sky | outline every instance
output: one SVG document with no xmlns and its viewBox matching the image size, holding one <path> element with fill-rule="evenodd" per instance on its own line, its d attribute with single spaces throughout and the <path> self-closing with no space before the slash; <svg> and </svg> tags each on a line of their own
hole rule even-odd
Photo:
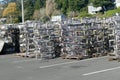
<svg viewBox="0 0 120 80">
<path fill-rule="evenodd" d="M 4 1 L 2 0 L 0 0 L 0 1 Z"/>
</svg>

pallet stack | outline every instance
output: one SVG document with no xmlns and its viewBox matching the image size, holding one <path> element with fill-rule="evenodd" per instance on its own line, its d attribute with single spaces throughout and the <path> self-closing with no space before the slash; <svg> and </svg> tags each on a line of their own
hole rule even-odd
<svg viewBox="0 0 120 80">
<path fill-rule="evenodd" d="M 92 57 L 94 54 L 96 57 L 97 53 L 96 55 L 97 51 L 99 51 L 100 47 L 100 44 L 103 44 L 101 43 L 102 41 L 102 37 L 97 34 L 102 33 L 101 28 L 99 28 L 98 24 L 96 24 L 89 22 L 91 23 L 85 23 L 86 30 L 85 31 L 85 36 L 84 34 L 85 38 L 86 42 L 85 41 L 86 47 L 86 52 L 88 56 L 88 57 Z M 99 40 L 98 41 L 98 39 L 99 39 Z M 100 39 L 101 39 L 101 40 L 100 41 Z"/>
<path fill-rule="evenodd" d="M 39 33 L 41 37 L 40 42 L 39 40 L 41 48 L 40 52 L 43 56 L 44 58 L 46 56 L 50 58 L 59 57 L 60 55 L 60 49 L 61 51 L 59 44 L 60 44 L 61 30 L 61 26 L 59 24 L 55 24 L 47 23 L 43 25 L 42 25 L 40 29 L 39 27 Z"/>
<path fill-rule="evenodd" d="M 100 22 L 100 20 L 92 19 L 86 19 L 88 20 L 84 20 L 84 22 L 80 23 L 81 22 L 75 23 L 69 23 L 68 25 L 64 26 L 63 27 L 63 36 L 62 34 L 63 40 L 62 39 L 64 46 L 64 52 L 62 53 L 66 53 L 70 58 L 74 58 L 73 56 L 78 56 L 78 54 L 83 56 L 81 57 L 94 57 L 107 55 L 107 53 L 112 51 L 112 47 L 110 45 L 111 41 L 114 40 L 114 25 L 115 27 L 114 23 L 106 22 L 105 20 L 101 20 Z"/>
<path fill-rule="evenodd" d="M 0 32 L 1 36 L 1 37 L 4 41 L 4 46 L 2 50 L 2 53 L 5 54 L 12 53 L 19 52 L 19 29 L 15 26 L 17 25 L 9 24 L 11 25 L 6 24 L 2 26 L 0 30 L 1 30 L 1 34 Z"/>
<path fill-rule="evenodd" d="M 117 58 L 119 62 L 120 60 L 120 52 L 119 54 L 120 50 L 120 16 L 115 16 L 114 15 L 113 20 L 115 20 L 113 25 L 115 26 L 112 28 L 114 30 L 113 37 L 111 38 L 113 38 L 111 43 L 109 44 L 112 44 L 113 50 L 113 52 L 109 54 L 109 61 L 113 60 L 117 60 Z"/>
<path fill-rule="evenodd" d="M 26 46 L 27 48 L 26 43 L 26 28 L 24 24 L 18 24 L 17 27 L 18 27 L 20 32 L 19 39 L 20 51 L 20 53 L 22 53 L 26 52 Z"/>
<path fill-rule="evenodd" d="M 61 53 L 62 44 L 61 46 L 62 42 L 61 44 L 62 34 L 62 27 L 61 23 L 54 23 L 53 26 L 54 30 L 53 35 L 54 33 L 54 38 L 52 39 L 54 43 L 54 49 L 55 57 L 60 57 Z"/>
<path fill-rule="evenodd" d="M 119 53 L 119 32 L 120 34 L 119 24 L 120 20 L 119 17 L 114 17 L 110 18 L 101 20 L 96 18 L 86 18 L 82 20 L 84 21 L 76 20 L 69 20 L 63 23 L 57 22 L 53 23 L 49 22 L 44 24 L 40 22 L 32 21 L 26 22 L 23 26 L 23 24 L 14 25 L 14 27 L 7 27 L 7 29 L 3 30 L 5 28 L 3 28 L 1 33 L 4 33 L 6 41 L 8 40 L 10 43 L 10 41 L 14 42 L 12 43 L 13 45 L 17 41 L 18 41 L 16 36 L 13 34 L 17 34 L 16 33 L 20 35 L 18 38 L 19 38 L 20 51 L 21 52 L 26 52 L 26 54 L 27 56 L 32 54 L 33 55 L 37 57 L 40 56 L 43 58 L 47 58 L 59 57 L 62 52 L 62 56 L 66 57 L 67 58 L 72 58 L 79 59 L 92 57 L 103 56 L 107 54 L 105 53 L 114 52 Z M 19 31 L 18 29 L 17 27 L 19 27 Z M 6 30 L 7 32 L 7 33 L 5 32 Z"/>
<path fill-rule="evenodd" d="M 81 24 L 67 24 L 69 25 L 65 25 L 61 28 L 63 28 L 62 41 L 63 45 L 63 49 L 64 53 L 63 51 L 64 54 L 62 55 L 67 55 L 63 57 L 70 59 L 69 58 L 81 59 L 83 57 L 80 57 L 84 55 L 84 47 L 83 49 L 84 43 L 82 43 L 84 35 L 85 34 L 83 30 L 82 29 Z"/>
<path fill-rule="evenodd" d="M 26 56 L 28 56 L 34 54 L 35 49 L 34 38 L 34 28 L 35 26 L 33 22 L 31 21 L 29 22 L 27 22 L 25 26 L 26 28 Z"/>
<path fill-rule="evenodd" d="M 54 47 L 51 37 L 53 30 L 52 26 L 48 24 L 44 24 L 46 25 L 42 25 L 39 29 L 39 33 L 40 35 L 39 44 L 40 48 L 41 58 L 53 58 L 53 55 L 54 51 L 53 53 L 54 49 L 53 45 Z"/>
</svg>

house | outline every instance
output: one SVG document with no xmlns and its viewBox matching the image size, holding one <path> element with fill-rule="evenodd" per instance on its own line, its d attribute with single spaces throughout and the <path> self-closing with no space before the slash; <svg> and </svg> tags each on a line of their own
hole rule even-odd
<svg viewBox="0 0 120 80">
<path fill-rule="evenodd" d="M 66 16 L 64 15 L 59 15 L 55 16 L 52 16 L 51 19 L 52 22 L 61 22 L 66 20 Z"/>
<path fill-rule="evenodd" d="M 101 8 L 103 7 L 94 7 L 92 3 L 89 5 L 88 6 L 88 13 L 91 14 L 95 14 L 103 9 Z"/>
<path fill-rule="evenodd" d="M 117 8 L 120 7 L 120 0 L 115 0 L 115 4 Z"/>
<path fill-rule="evenodd" d="M 2 18 L 1 17 L 0 22 L 5 23 L 7 19 L 8 18 Z"/>
</svg>

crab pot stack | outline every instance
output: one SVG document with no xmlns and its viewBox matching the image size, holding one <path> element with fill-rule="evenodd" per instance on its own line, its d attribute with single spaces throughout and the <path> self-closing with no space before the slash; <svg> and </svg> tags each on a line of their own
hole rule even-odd
<svg viewBox="0 0 120 80">
<path fill-rule="evenodd" d="M 55 57 L 60 57 L 61 53 L 61 51 L 62 45 L 59 44 L 61 44 L 62 30 L 62 25 L 59 23 L 54 23 L 53 26 L 54 30 L 53 35 L 54 33 L 54 37 L 52 37 L 52 38 L 54 45 L 54 49 Z"/>
<path fill-rule="evenodd" d="M 81 24 L 70 24 L 62 26 L 63 32 L 62 36 L 63 50 L 63 54 L 67 54 L 67 58 L 69 56 L 70 57 L 71 56 L 76 57 L 81 55 L 85 55 L 85 51 L 84 53 L 85 50 L 84 49 L 85 45 L 83 39 L 84 41 L 84 37 L 85 31 L 83 31 L 83 26 L 82 28 Z"/>
<path fill-rule="evenodd" d="M 25 24 L 26 30 L 26 55 L 29 55 L 34 54 L 35 49 L 34 38 L 34 22 L 28 22 Z"/>
<path fill-rule="evenodd" d="M 54 24 L 47 23 L 43 25 L 39 28 L 39 32 L 41 39 L 39 40 L 40 48 L 40 52 L 42 55 L 42 57 L 46 57 L 51 58 L 58 57 L 60 55 L 59 50 L 60 52 L 59 46 L 60 40 L 59 39 L 61 35 L 61 31 L 59 30 L 61 30 L 59 25 L 55 24 Z"/>
<path fill-rule="evenodd" d="M 114 17 L 115 21 L 115 24 L 114 31 L 115 29 L 114 33 L 115 37 L 114 42 L 115 40 L 113 47 L 114 45 L 114 52 L 117 56 L 117 57 L 120 61 L 120 16 L 116 16 Z"/>
<path fill-rule="evenodd" d="M 17 25 L 3 25 L 3 27 L 1 27 L 1 36 L 2 38 L 5 42 L 2 52 L 4 54 L 12 53 L 17 52 L 19 52 L 19 29 L 15 26 Z"/>
<path fill-rule="evenodd" d="M 4 45 L 1 53 L 4 54 L 5 54 L 12 51 L 13 53 L 14 47 L 12 41 L 12 36 L 11 38 L 12 35 L 9 29 L 10 29 L 9 26 L 10 25 L 2 25 L 0 29 L 1 40 L 2 38 L 4 41 Z M 11 49 L 11 47 L 12 47 L 12 48 Z"/>
<path fill-rule="evenodd" d="M 86 27 L 85 31 L 85 35 L 84 35 L 86 42 L 85 41 L 86 45 L 86 53 L 88 57 L 92 57 L 95 53 L 96 56 L 98 53 L 101 53 L 102 49 L 101 49 L 103 45 L 103 36 L 101 36 L 102 32 L 102 27 L 101 29 L 100 23 L 97 23 L 91 22 L 89 23 L 84 23 L 84 27 Z"/>
<path fill-rule="evenodd" d="M 26 43 L 26 29 L 25 25 L 21 24 L 18 24 L 17 27 L 18 27 L 20 32 L 19 37 L 19 39 L 20 51 L 22 53 L 26 52 L 26 46 L 27 48 Z"/>
<path fill-rule="evenodd" d="M 14 48 L 13 52 L 18 52 L 16 53 L 20 52 L 19 37 L 19 33 L 20 34 L 19 28 L 15 27 L 17 26 L 15 24 L 13 27 L 9 29 L 10 31 L 8 33 L 10 32 L 11 34 L 12 41 Z"/>
<path fill-rule="evenodd" d="M 34 48 L 35 46 L 34 53 L 35 57 L 36 55 L 36 58 L 39 58 L 41 54 L 40 53 L 40 47 L 39 42 L 41 38 L 39 31 L 39 29 L 41 26 L 41 22 L 38 21 L 37 23 L 37 21 L 32 24 L 34 25 L 33 29 L 34 37 L 33 35 L 34 41 L 33 40 L 34 44 Z"/>
<path fill-rule="evenodd" d="M 116 29 L 116 42 L 117 54 L 120 55 L 120 21 L 119 21 L 117 26 L 119 27 L 117 28 Z"/>
<path fill-rule="evenodd" d="M 106 32 L 108 35 L 109 43 L 108 47 L 109 46 L 108 48 L 110 49 L 107 51 L 112 52 L 113 52 L 115 47 L 115 24 L 113 22 L 109 22 L 108 25 L 108 30 Z"/>
<path fill-rule="evenodd" d="M 4 39 L 6 34 L 7 26 L 5 25 L 1 25 L 0 28 L 0 37 Z"/>
<path fill-rule="evenodd" d="M 115 37 L 114 32 L 114 27 L 115 27 L 114 23 L 110 20 L 107 21 L 103 20 L 92 19 L 88 19 L 86 20 L 85 18 L 84 22 L 80 23 L 81 22 L 73 23 L 69 23 L 63 26 L 62 27 L 63 31 L 62 38 L 62 43 L 64 44 L 63 47 L 64 47 L 63 50 L 64 51 L 63 54 L 66 53 L 68 55 L 82 55 L 83 57 L 87 56 L 85 57 L 103 56 L 107 54 L 107 53 L 112 51 L 112 49 L 114 42 Z"/>
<path fill-rule="evenodd" d="M 51 35 L 53 31 L 53 29 L 51 25 L 47 24 L 44 24 L 40 26 L 38 30 L 39 30 L 40 37 L 39 42 L 40 49 L 41 57 L 42 58 L 53 58 L 54 49 L 53 45 L 54 47 L 52 40 L 51 39 Z"/>
<path fill-rule="evenodd" d="M 113 30 L 114 26 L 113 23 L 105 22 L 104 20 L 100 22 L 98 21 L 99 22 L 94 21 L 93 23 L 93 21 L 88 23 L 89 22 L 85 23 L 86 28 L 87 27 L 85 31 L 85 38 L 87 42 L 86 43 L 86 50 L 88 57 L 98 56 L 102 56 L 107 55 L 107 53 L 111 51 L 110 44 L 109 42 L 113 40 L 114 38 L 114 34 L 113 34 L 114 32 L 114 28 Z"/>
<path fill-rule="evenodd" d="M 37 58 L 39 54 L 42 58 L 51 58 L 58 57 L 62 54 L 67 54 L 67 56 L 71 56 L 80 57 L 80 56 L 90 58 L 88 57 L 99 56 L 97 55 L 103 56 L 107 53 L 117 51 L 115 52 L 119 53 L 120 41 L 120 27 L 119 29 L 120 23 L 120 16 L 116 16 L 118 17 L 114 17 L 106 19 L 89 18 L 85 18 L 81 21 L 77 20 L 69 20 L 65 22 L 67 23 L 57 22 L 49 22 L 44 24 L 38 21 L 33 21 L 25 22 L 25 24 L 11 25 L 2 25 L 4 26 L 0 28 L 1 32 L 0 33 L 1 37 L 5 40 L 5 44 L 7 43 L 7 51 L 10 51 L 8 50 L 19 52 L 26 52 L 26 55 L 34 54 Z M 9 44 L 11 48 L 8 48 L 8 44 Z"/>
</svg>

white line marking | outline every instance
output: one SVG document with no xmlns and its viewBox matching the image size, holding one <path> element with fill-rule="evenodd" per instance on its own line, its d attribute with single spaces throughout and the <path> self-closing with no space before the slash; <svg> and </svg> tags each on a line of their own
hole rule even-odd
<svg viewBox="0 0 120 80">
<path fill-rule="evenodd" d="M 5 57 L 6 56 L 1 56 L 0 58 L 4 59 Z"/>
<path fill-rule="evenodd" d="M 77 61 L 68 62 L 64 63 L 55 64 L 46 66 L 42 66 L 38 68 L 44 69 L 42 68 L 47 68 L 57 66 L 69 64 L 81 62 L 86 61 L 98 59 L 101 59 L 107 57 L 107 56 L 103 57 L 95 58 L 88 59 Z"/>
<path fill-rule="evenodd" d="M 92 72 L 84 74 L 82 75 L 85 76 L 96 74 L 105 72 L 113 70 L 120 69 L 120 65 L 119 67 L 111 68 L 103 70 Z"/>
<path fill-rule="evenodd" d="M 17 66 L 18 69 L 23 69 L 25 68 L 21 66 Z"/>
<path fill-rule="evenodd" d="M 28 60 L 23 60 L 17 61 L 13 61 L 13 63 L 17 63 L 28 62 L 38 60 L 42 60 L 40 59 L 32 59 Z"/>
</svg>

